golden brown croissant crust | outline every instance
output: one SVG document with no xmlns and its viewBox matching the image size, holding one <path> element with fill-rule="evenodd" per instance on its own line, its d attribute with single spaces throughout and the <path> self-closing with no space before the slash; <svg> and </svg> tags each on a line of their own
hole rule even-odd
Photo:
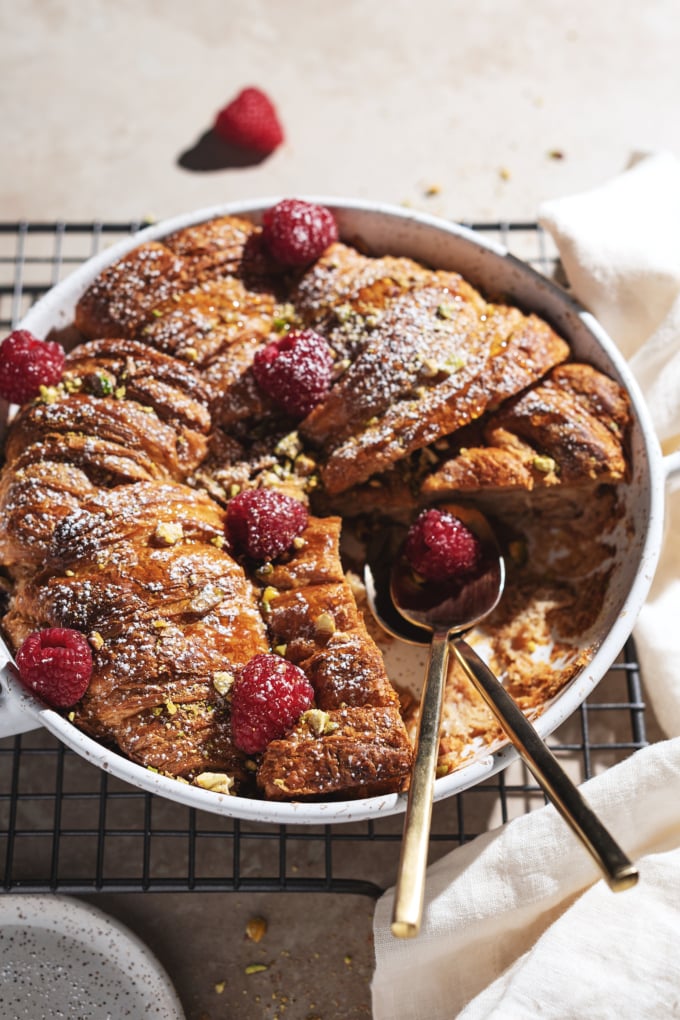
<svg viewBox="0 0 680 1020">
<path fill-rule="evenodd" d="M 405 788 L 413 754 L 396 696 L 344 573 L 339 552 L 341 517 L 373 512 L 398 516 L 425 501 L 446 496 L 613 484 L 625 479 L 628 406 L 622 389 L 590 366 L 571 364 L 567 345 L 548 324 L 513 307 L 490 303 L 456 273 L 430 270 L 404 257 L 371 258 L 342 243 L 333 244 L 307 271 L 287 275 L 271 264 L 259 243 L 260 229 L 240 218 L 222 217 L 141 245 L 103 272 L 80 299 L 74 320 L 84 340 L 69 353 L 62 382 L 19 410 L 8 431 L 0 489 L 0 559 L 14 580 L 14 594 L 3 627 L 15 649 L 30 631 L 47 626 L 74 627 L 89 636 L 96 664 L 91 685 L 72 715 L 76 725 L 146 766 L 194 782 L 214 772 L 227 775 L 235 790 L 277 799 L 365 796 Z M 231 744 L 228 681 L 253 655 L 276 648 L 305 671 L 315 690 L 315 710 L 253 761 Z M 256 350 L 289 327 L 312 327 L 325 335 L 335 353 L 336 374 L 328 395 L 299 426 L 287 419 L 256 386 L 251 369 Z M 264 570 L 247 569 L 230 555 L 224 544 L 225 505 L 240 488 L 264 485 L 291 492 L 325 515 L 311 516 L 301 544 Z"/>
</svg>

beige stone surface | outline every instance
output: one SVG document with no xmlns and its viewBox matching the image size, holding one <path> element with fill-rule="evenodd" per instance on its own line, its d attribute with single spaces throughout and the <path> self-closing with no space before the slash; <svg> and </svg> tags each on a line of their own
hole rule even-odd
<svg viewBox="0 0 680 1020">
<path fill-rule="evenodd" d="M 334 4 L 313 0 L 0 0 L 0 220 L 112 220 L 167 216 L 229 200 L 270 195 L 319 194 L 380 199 L 461 220 L 533 220 L 541 200 L 593 186 L 622 170 L 635 151 L 662 148 L 680 152 L 680 21 L 674 0 L 629 4 L 621 0 L 473 0 L 346 0 Z M 148 940 L 174 978 L 190 1020 L 229 1018 L 329 1019 L 370 1016 L 371 900 L 348 896 L 189 894 L 119 895 L 95 900 Z M 276 102 L 286 133 L 285 145 L 257 166 L 199 170 L 185 166 L 222 105 L 249 83 L 265 89 Z M 268 916 L 270 932 L 256 951 L 244 940 L 244 923 L 259 912 Z M 258 958 L 270 964 L 269 971 L 247 977 L 243 968 Z"/>
<path fill-rule="evenodd" d="M 595 184 L 622 169 L 636 148 L 680 147 L 677 97 L 680 93 L 680 22 L 673 0 L 633 5 L 620 1 L 521 0 L 350 0 L 334 5 L 313 0 L 82 0 L 1 0 L 0 17 L 2 161 L 0 167 L 0 218 L 101 218 L 162 217 L 235 198 L 297 193 L 359 196 L 415 205 L 457 219 L 533 218 L 539 200 Z M 218 109 L 247 83 L 266 89 L 278 106 L 288 138 L 278 151 L 256 167 L 193 172 L 178 163 L 210 127 Z"/>
</svg>

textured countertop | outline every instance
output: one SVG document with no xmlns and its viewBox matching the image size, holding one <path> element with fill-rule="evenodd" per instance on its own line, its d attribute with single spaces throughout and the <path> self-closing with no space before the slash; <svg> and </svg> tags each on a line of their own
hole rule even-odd
<svg viewBox="0 0 680 1020">
<path fill-rule="evenodd" d="M 541 200 L 595 186 L 624 169 L 635 152 L 663 148 L 679 153 L 680 23 L 673 0 L 653 0 L 643 5 L 587 0 L 481 0 L 469 5 L 456 0 L 351 0 L 331 5 L 308 0 L 133 0 L 68 2 L 60 0 L 0 3 L 1 124 L 0 221 L 72 221 L 157 219 L 235 199 L 275 195 L 316 194 L 377 199 L 467 221 L 533 221 Z M 150 942 L 175 981 L 189 1020 L 225 1017 L 298 1019 L 370 1016 L 372 901 L 364 896 L 188 893 L 114 894 L 91 898 Z M 244 86 L 265 88 L 276 104 L 287 136 L 283 146 L 256 166 L 226 166 L 207 135 L 217 111 Z M 268 918 L 268 933 L 257 948 L 244 939 L 245 924 L 255 914 Z M 267 958 L 267 973 L 244 977 L 248 963 Z"/>
<path fill-rule="evenodd" d="M 0 218 L 158 218 L 232 199 L 274 194 L 351 195 L 413 205 L 448 217 L 468 219 L 533 219 L 539 200 L 592 186 L 623 169 L 634 150 L 664 147 L 680 150 L 678 45 L 680 26 L 673 0 L 631 6 L 620 0 L 564 4 L 559 0 L 479 0 L 473 5 L 454 0 L 362 0 L 329 6 L 312 0 L 193 0 L 119 0 L 115 3 L 28 0 L 0 5 L 3 157 L 0 173 Z M 263 87 L 276 102 L 288 137 L 284 145 L 261 165 L 231 169 L 189 169 L 201 161 L 200 142 L 219 108 L 248 83 Z"/>
</svg>

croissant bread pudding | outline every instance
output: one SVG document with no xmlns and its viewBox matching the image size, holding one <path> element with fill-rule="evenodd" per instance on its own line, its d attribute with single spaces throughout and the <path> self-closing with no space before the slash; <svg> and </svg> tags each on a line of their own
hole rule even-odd
<svg viewBox="0 0 680 1020">
<path fill-rule="evenodd" d="M 292 198 L 265 212 L 262 227 L 233 215 L 215 218 L 138 246 L 101 273 L 77 302 L 74 327 L 79 339 L 66 356 L 53 340 L 15 331 L 0 350 L 0 389 L 18 406 L 7 431 L 0 487 L 0 561 L 12 589 L 2 627 L 24 678 L 41 674 L 32 687 L 86 733 L 145 767 L 207 789 L 278 800 L 353 798 L 403 790 L 408 784 L 417 706 L 389 680 L 384 657 L 389 642 L 364 614 L 359 572 L 365 543 L 389 524 L 408 525 L 424 507 L 452 499 L 471 502 L 490 515 L 503 545 L 508 571 L 507 591 L 491 618 L 471 636 L 525 711 L 537 710 L 580 670 L 587 652 L 579 639 L 595 620 L 608 588 L 608 544 L 628 474 L 629 405 L 622 387 L 590 365 L 573 362 L 568 344 L 540 317 L 489 299 L 454 272 L 437 270 L 396 255 L 376 257 L 340 240 L 330 211 Z M 465 679 L 451 668 L 440 750 L 440 775 L 461 766 L 478 739 L 490 744 L 502 734 Z"/>
</svg>

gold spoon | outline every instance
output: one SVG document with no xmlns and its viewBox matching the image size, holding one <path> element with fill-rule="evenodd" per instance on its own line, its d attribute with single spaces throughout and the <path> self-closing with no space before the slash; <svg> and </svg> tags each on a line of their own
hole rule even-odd
<svg viewBox="0 0 680 1020">
<path fill-rule="evenodd" d="M 429 631 L 430 656 L 422 693 L 414 762 L 408 796 L 391 929 L 395 937 L 408 938 L 418 934 L 422 917 L 425 877 L 444 691 L 450 650 L 452 651 L 542 788 L 594 858 L 612 890 L 619 891 L 635 885 L 639 873 L 588 805 L 533 727 L 485 663 L 464 640 L 463 635 L 496 607 L 502 594 L 505 578 L 504 562 L 492 530 L 484 516 L 473 508 L 448 504 L 440 507 L 458 517 L 481 541 L 484 562 L 480 573 L 468 584 L 452 586 L 418 582 L 402 554 L 390 570 L 391 555 L 370 554 L 364 573 L 369 605 L 378 623 L 392 635 L 414 644 L 427 644 Z"/>
</svg>

